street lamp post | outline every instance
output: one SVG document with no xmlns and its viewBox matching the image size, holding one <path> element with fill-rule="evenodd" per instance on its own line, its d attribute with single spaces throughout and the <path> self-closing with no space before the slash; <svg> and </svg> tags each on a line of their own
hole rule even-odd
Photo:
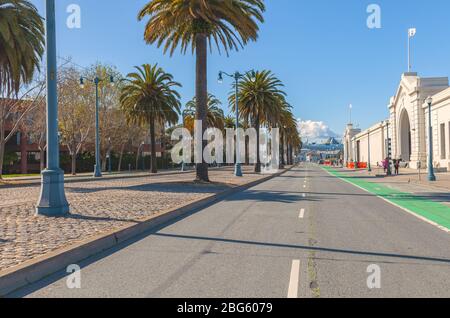
<svg viewBox="0 0 450 318">
<path fill-rule="evenodd" d="M 371 166 L 371 159 L 370 138 L 370 129 L 368 132 L 368 171 L 370 172 L 372 171 Z"/>
<path fill-rule="evenodd" d="M 390 176 L 392 175 L 391 164 L 391 145 L 389 133 L 389 122 L 387 119 L 386 123 L 386 127 L 387 133 L 386 131 L 387 141 L 387 160 L 388 158 L 387 167 L 387 175 Z"/>
<path fill-rule="evenodd" d="M 36 211 L 37 215 L 54 216 L 61 216 L 69 213 L 69 204 L 67 201 L 64 190 L 64 173 L 59 164 L 59 149 L 58 126 L 58 109 L 57 84 L 56 38 L 55 15 L 55 0 L 46 0 L 46 24 L 47 78 L 47 163 L 46 170 L 42 171 L 42 176 L 40 197 L 37 204 Z"/>
<path fill-rule="evenodd" d="M 218 79 L 219 83 L 223 83 L 223 75 L 225 75 L 235 80 L 235 97 L 236 119 L 236 155 L 235 176 L 240 177 L 244 176 L 243 175 L 240 160 L 240 148 L 238 132 L 239 126 L 239 109 L 238 105 L 240 104 L 238 103 L 239 87 L 238 89 L 239 80 L 246 75 L 244 75 L 238 72 L 236 72 L 232 75 L 222 71 L 221 72 L 220 70 Z M 253 79 L 256 76 L 254 71 L 251 71 L 252 77 Z M 248 74 L 249 72 L 245 73 Z"/>
<path fill-rule="evenodd" d="M 95 113 L 95 156 L 94 177 L 97 178 L 103 177 L 102 176 L 100 157 L 100 142 L 99 119 L 99 83 L 109 79 L 110 83 L 113 84 L 114 80 L 113 76 L 109 76 L 108 78 L 100 79 L 99 77 L 95 77 L 92 81 L 95 85 L 95 94 L 96 98 Z M 90 80 L 85 77 L 80 77 L 80 87 L 84 89 L 84 80 Z"/>
<path fill-rule="evenodd" d="M 112 172 L 112 163 L 111 159 L 112 161 L 111 150 L 111 138 L 108 138 L 109 147 L 108 148 L 108 160 L 109 158 L 108 167 L 108 171 L 110 175 Z"/>
<path fill-rule="evenodd" d="M 428 136 L 429 142 L 429 146 L 428 167 L 428 181 L 432 181 L 430 182 L 436 181 L 436 177 L 434 173 L 433 160 L 433 140 L 432 135 L 433 131 L 432 127 L 431 108 L 433 100 L 431 96 L 429 96 L 426 100 L 427 106 L 428 104 L 429 120 L 429 131 Z"/>
</svg>

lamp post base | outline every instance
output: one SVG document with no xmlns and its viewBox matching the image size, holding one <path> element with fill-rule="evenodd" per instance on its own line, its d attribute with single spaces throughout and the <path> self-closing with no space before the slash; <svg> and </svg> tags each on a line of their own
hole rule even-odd
<svg viewBox="0 0 450 318">
<path fill-rule="evenodd" d="M 64 187 L 64 172 L 59 169 L 57 170 L 46 170 L 42 172 L 41 191 L 39 200 L 37 204 L 36 211 L 37 215 L 49 216 L 51 217 L 67 215 L 69 212 L 69 205 L 65 196 Z"/>
<path fill-rule="evenodd" d="M 435 177 L 434 173 L 432 173 L 428 175 L 428 181 L 432 182 L 436 181 L 436 175 Z"/>
<path fill-rule="evenodd" d="M 241 165 L 242 164 L 238 163 L 235 166 L 235 173 L 234 173 L 236 177 L 242 177 L 243 175 Z"/>
<path fill-rule="evenodd" d="M 99 178 L 102 177 L 102 173 L 100 169 L 100 166 L 99 165 L 95 165 L 94 170 L 94 176 L 95 178 Z"/>
</svg>

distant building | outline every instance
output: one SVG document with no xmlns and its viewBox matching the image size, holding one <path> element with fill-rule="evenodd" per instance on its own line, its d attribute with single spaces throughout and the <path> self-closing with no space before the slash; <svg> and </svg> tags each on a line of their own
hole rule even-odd
<svg viewBox="0 0 450 318">
<path fill-rule="evenodd" d="M 433 98 L 432 110 L 432 131 L 434 167 L 443 170 L 450 170 L 450 89 L 448 77 L 422 78 L 415 73 L 404 73 L 396 93 L 390 100 L 388 107 L 389 113 L 389 120 L 383 121 L 364 131 L 360 132 L 347 128 L 348 159 L 355 159 L 362 162 L 368 162 L 369 147 L 371 163 L 375 164 L 387 156 L 387 140 L 388 134 L 392 144 L 392 159 L 400 159 L 414 169 L 419 167 L 426 168 L 428 160 L 428 142 L 429 138 L 428 111 L 428 106 L 425 101 L 429 95 Z"/>
<path fill-rule="evenodd" d="M 300 157 L 305 161 L 314 162 L 323 159 L 341 159 L 343 155 L 344 145 L 334 138 L 328 138 L 330 139 L 324 141 L 324 142 L 319 144 L 315 143 L 308 143 L 303 146 Z"/>
</svg>

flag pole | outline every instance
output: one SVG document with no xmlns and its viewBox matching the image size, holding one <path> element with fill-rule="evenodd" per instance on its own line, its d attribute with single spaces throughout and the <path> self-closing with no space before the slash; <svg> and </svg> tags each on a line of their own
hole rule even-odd
<svg viewBox="0 0 450 318">
<path fill-rule="evenodd" d="M 411 30 L 408 30 L 408 72 L 411 72 L 412 67 L 411 66 Z"/>
</svg>

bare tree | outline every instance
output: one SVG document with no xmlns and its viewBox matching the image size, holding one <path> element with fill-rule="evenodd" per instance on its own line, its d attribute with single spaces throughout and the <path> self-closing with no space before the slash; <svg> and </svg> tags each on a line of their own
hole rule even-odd
<svg viewBox="0 0 450 318">
<path fill-rule="evenodd" d="M 40 154 L 40 171 L 43 171 L 45 168 L 45 152 L 47 147 L 46 132 L 46 107 L 45 96 L 41 96 L 37 101 L 37 106 L 31 111 L 22 125 L 23 126 L 22 130 L 28 132 L 30 137 L 31 141 L 36 144 L 39 150 Z"/>
<path fill-rule="evenodd" d="M 11 93 L 6 95 L 2 94 L 0 98 L 0 179 L 3 179 L 3 167 L 5 152 L 5 148 L 6 144 L 18 131 L 30 112 L 38 106 L 44 92 L 45 86 L 45 81 L 41 79 L 38 79 L 29 85 L 21 87 L 19 94 Z M 10 128 L 8 133 L 6 132 L 7 124 Z"/>
<path fill-rule="evenodd" d="M 79 85 L 80 72 L 74 68 L 70 67 L 60 68 L 58 91 L 60 112 L 59 113 L 59 128 L 61 136 L 61 141 L 67 148 L 71 157 L 71 174 L 76 175 L 76 160 L 78 155 L 88 140 L 93 127 L 94 110 L 92 106 L 92 97 L 88 90 L 82 90 Z"/>
</svg>

